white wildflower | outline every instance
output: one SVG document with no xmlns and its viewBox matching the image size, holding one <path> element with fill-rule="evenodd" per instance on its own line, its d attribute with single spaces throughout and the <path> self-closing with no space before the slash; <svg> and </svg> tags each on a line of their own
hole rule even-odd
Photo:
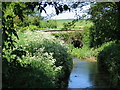
<svg viewBox="0 0 120 90">
<path fill-rule="evenodd" d="M 56 61 L 56 59 L 52 59 L 51 62 L 54 64 Z"/>
<path fill-rule="evenodd" d="M 47 56 L 48 56 L 48 53 L 47 52 L 42 55 Z"/>
<path fill-rule="evenodd" d="M 56 71 L 63 69 L 62 68 L 62 66 L 58 66 L 60 67 L 56 67 L 55 70 Z"/>
</svg>

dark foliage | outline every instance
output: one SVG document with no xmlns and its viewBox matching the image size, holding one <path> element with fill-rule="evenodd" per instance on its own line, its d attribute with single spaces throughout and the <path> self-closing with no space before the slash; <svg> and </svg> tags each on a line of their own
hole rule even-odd
<svg viewBox="0 0 120 90">
<path fill-rule="evenodd" d="M 98 64 L 101 69 L 101 66 L 103 71 L 103 69 L 110 73 L 111 83 L 111 85 L 109 86 L 114 87 L 119 87 L 120 81 L 120 71 L 119 70 L 120 66 L 119 62 L 120 64 L 120 56 L 119 58 L 120 52 L 120 43 L 114 44 L 116 43 L 113 43 L 103 49 L 98 55 Z"/>
<path fill-rule="evenodd" d="M 99 54 L 98 52 L 98 63 L 100 68 L 103 69 L 104 69 L 110 73 L 111 79 L 111 87 L 119 87 L 120 83 L 120 71 L 119 73 L 120 64 L 119 66 L 120 60 L 120 54 L 119 50 L 120 46 L 119 40 L 120 42 L 120 2 L 108 2 L 104 3 L 102 2 L 98 2 L 94 4 L 93 4 L 90 10 L 91 18 L 91 19 L 94 23 L 94 25 L 95 26 L 91 27 L 90 33 L 91 41 L 91 47 L 98 47 L 104 43 L 113 41 L 115 43 L 110 43 L 110 45 L 109 45 L 103 49 Z"/>
<path fill-rule="evenodd" d="M 19 48 L 16 48 L 15 44 L 16 42 L 14 37 L 16 37 L 18 40 L 19 38 L 17 34 L 17 32 L 14 26 L 14 20 L 13 20 L 17 15 L 18 17 L 21 21 L 24 21 L 24 14 L 28 15 L 32 13 L 33 12 L 35 7 L 38 6 L 38 9 L 40 12 L 45 11 L 45 7 L 48 5 L 50 5 L 54 6 L 56 10 L 56 14 L 62 13 L 62 11 L 70 9 L 66 6 L 58 4 L 60 3 L 52 2 L 2 2 L 2 49 L 3 53 L 2 54 L 3 70 L 3 76 L 4 86 L 5 84 L 9 79 L 7 77 L 11 75 L 14 75 L 14 71 L 21 70 L 22 68 L 19 61 L 18 62 L 19 56 L 21 59 L 22 55 L 26 54 L 26 52 Z M 10 57 L 8 58 L 7 58 L 9 54 L 6 53 L 11 53 Z M 13 59 L 14 54 L 15 56 Z M 7 87 L 6 85 L 5 87 Z M 9 86 L 8 88 L 10 88 Z"/>
<path fill-rule="evenodd" d="M 114 2 L 105 2 L 107 3 L 100 2 L 102 3 L 98 2 L 95 4 L 93 4 L 91 8 L 89 13 L 91 14 L 91 19 L 94 23 L 94 25 L 91 29 L 90 31 L 92 40 L 91 41 L 91 45 L 92 47 L 101 45 L 102 44 L 105 42 L 107 42 L 115 40 L 117 41 L 120 40 L 120 23 L 119 23 L 120 21 L 119 16 L 120 18 L 119 10 L 120 6 L 120 2 L 112 3 Z"/>
</svg>

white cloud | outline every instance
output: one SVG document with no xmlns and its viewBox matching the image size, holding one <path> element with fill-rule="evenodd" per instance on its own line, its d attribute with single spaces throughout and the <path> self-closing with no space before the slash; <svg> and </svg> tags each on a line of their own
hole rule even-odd
<svg viewBox="0 0 120 90">
<path fill-rule="evenodd" d="M 72 12 L 67 11 L 67 12 L 57 15 L 51 18 L 52 19 L 75 19 L 76 17 L 75 18 L 75 14 L 76 13 Z"/>
<path fill-rule="evenodd" d="M 47 14 L 43 11 L 42 10 L 41 16 L 47 17 L 48 15 L 48 18 L 50 14 L 53 14 L 53 16 L 51 16 L 51 19 L 76 19 L 77 17 L 76 16 L 76 12 L 77 14 L 77 15 L 81 16 L 86 13 L 84 11 L 90 8 L 90 5 L 87 5 L 82 7 L 82 11 L 81 12 L 80 8 L 77 8 L 75 12 L 75 10 L 69 11 L 71 12 L 67 11 L 58 15 L 57 16 L 54 8 L 55 7 L 49 6 L 48 6 L 45 8 L 47 13 Z"/>
<path fill-rule="evenodd" d="M 41 16 L 46 16 L 50 14 L 55 13 L 55 9 L 50 5 L 51 6 L 47 6 L 45 9 L 47 13 L 46 13 L 43 11 L 42 10 Z"/>
</svg>

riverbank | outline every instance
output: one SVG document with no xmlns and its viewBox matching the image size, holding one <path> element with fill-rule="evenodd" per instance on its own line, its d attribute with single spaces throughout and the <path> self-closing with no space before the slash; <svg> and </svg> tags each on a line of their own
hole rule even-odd
<svg viewBox="0 0 120 90">
<path fill-rule="evenodd" d="M 97 59 L 94 57 L 89 57 L 85 58 L 83 58 L 81 59 L 87 61 L 92 62 L 97 62 Z"/>
</svg>

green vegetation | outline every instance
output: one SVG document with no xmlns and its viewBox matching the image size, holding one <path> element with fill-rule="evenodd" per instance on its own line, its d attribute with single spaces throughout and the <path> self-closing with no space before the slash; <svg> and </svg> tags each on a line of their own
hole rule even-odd
<svg viewBox="0 0 120 90">
<path fill-rule="evenodd" d="M 120 83 L 120 74 L 119 70 L 120 66 L 119 64 L 120 60 L 120 51 L 119 47 L 120 33 L 119 34 L 120 24 L 119 14 L 120 10 L 120 3 L 118 2 L 119 3 L 115 2 L 117 3 L 98 3 L 91 5 L 91 8 L 89 12 L 91 15 L 91 21 L 94 23 L 90 26 L 86 27 L 84 27 L 84 32 L 83 30 L 79 36 L 83 35 L 81 36 L 83 37 L 79 40 L 82 40 L 83 44 L 83 47 L 81 48 L 74 48 L 74 46 L 73 45 L 69 45 L 70 54 L 75 57 L 80 58 L 82 59 L 87 58 L 95 57 L 98 61 L 98 63 L 101 69 L 104 70 L 104 69 L 109 72 L 105 72 L 110 74 L 110 87 L 120 87 L 118 86 Z M 65 41 L 69 41 L 69 37 L 66 33 L 66 35 L 59 35 L 60 37 L 63 36 L 63 38 Z M 71 42 L 68 43 L 71 44 Z M 76 36 L 75 38 L 77 38 Z M 112 16 L 109 16 L 110 15 Z"/>
<path fill-rule="evenodd" d="M 57 28 L 57 24 L 56 20 L 49 20 L 45 21 L 41 21 L 40 23 L 40 27 L 43 28 Z"/>
<path fill-rule="evenodd" d="M 40 18 L 42 17 L 34 16 L 25 16 L 24 20 L 22 23 L 20 20 L 18 17 L 19 16 L 16 16 L 13 21 L 14 21 L 15 25 L 15 28 L 20 31 L 24 32 L 25 31 L 29 31 L 42 30 L 46 30 L 46 28 L 57 28 L 57 22 L 54 20 L 50 20 L 44 21 Z"/>
<path fill-rule="evenodd" d="M 35 16 L 34 17 L 35 18 L 31 19 L 32 17 L 29 17 L 25 18 L 24 22 L 20 23 L 20 20 L 17 20 L 16 16 L 14 20 L 16 28 L 21 31 L 24 32 L 22 31 L 27 31 L 31 30 L 31 31 L 35 30 L 39 30 L 54 29 L 62 29 L 66 30 L 71 29 L 82 29 L 86 27 L 89 27 L 94 24 L 89 20 L 82 20 L 72 19 L 58 20 L 51 20 L 43 21 L 45 20 L 40 20 L 40 18 L 39 18 Z"/>
<path fill-rule="evenodd" d="M 68 45 L 69 47 L 69 51 L 72 56 L 80 59 L 86 58 L 95 57 L 97 56 L 97 52 L 96 54 L 97 50 L 93 48 L 90 48 L 89 45 L 90 43 L 89 30 L 83 30 L 85 31 L 80 31 L 65 33 L 67 32 L 59 33 L 53 33 L 51 34 L 57 38 L 64 40 Z M 80 40 L 78 41 L 81 41 L 83 43 L 83 47 L 81 48 L 75 48 L 72 43 L 72 40 L 75 40 L 76 38 Z"/>
<path fill-rule="evenodd" d="M 90 39 L 91 41 L 90 36 L 90 31 L 88 27 L 84 27 L 84 31 L 80 31 L 65 33 L 67 32 L 63 33 L 53 33 L 51 34 L 57 38 L 64 40 L 68 45 L 69 43 L 69 51 L 71 55 L 77 58 L 83 59 L 84 58 L 96 57 L 97 56 L 97 52 L 96 54 L 97 50 L 94 48 L 90 48 Z M 72 43 L 73 39 L 74 40 L 77 39 L 82 42 L 80 43 L 83 43 L 83 47 L 81 48 L 75 48 Z"/>
<path fill-rule="evenodd" d="M 2 5 L 2 62 L 3 66 L 2 77 L 3 83 L 2 81 L 3 88 L 51 88 L 60 88 L 65 87 L 65 83 L 69 76 L 70 72 L 72 68 L 72 60 L 70 56 L 67 51 L 67 47 L 61 44 L 61 41 L 54 38 L 47 34 L 48 39 L 47 37 L 42 34 L 34 32 L 31 33 L 30 31 L 22 33 L 21 31 L 19 35 L 18 34 L 19 27 L 25 28 L 26 27 L 32 28 L 32 31 L 38 27 L 38 18 L 33 20 L 35 22 L 31 22 L 30 25 L 26 25 L 30 22 L 26 23 L 25 21 L 26 16 L 31 16 L 37 5 L 38 7 L 36 8 L 42 12 L 47 5 L 53 5 L 53 6 L 57 3 L 53 2 L 48 2 L 43 4 L 38 2 L 27 2 L 23 3 L 19 2 L 3 2 Z M 66 10 L 69 8 L 67 7 L 63 7 L 62 10 Z M 56 13 L 59 14 L 58 10 Z M 29 17 L 26 21 L 29 19 L 30 21 Z M 59 5 L 58 7 L 55 8 L 59 8 Z M 17 18 L 16 20 L 14 19 Z M 26 26 L 21 26 L 24 25 Z"/>
<path fill-rule="evenodd" d="M 91 33 L 90 31 L 92 39 L 91 43 L 94 44 L 91 46 L 96 47 L 94 46 L 98 47 L 96 46 L 101 45 L 105 42 L 113 41 L 117 41 L 120 40 L 119 34 L 120 36 L 119 27 L 120 29 L 119 19 L 120 21 L 119 16 L 119 3 L 115 2 L 117 3 L 106 3 L 100 2 L 102 3 L 97 3 L 91 6 L 91 8 L 89 12 L 91 15 L 92 16 L 91 19 L 93 21 L 94 25 L 91 29 Z"/>
<path fill-rule="evenodd" d="M 95 3 L 91 3 L 91 8 L 89 9 L 89 13 L 92 17 L 88 20 L 56 20 L 58 21 L 53 20 L 43 21 L 43 17 L 41 17 L 40 14 L 44 8 L 48 5 L 54 5 L 57 15 L 70 8 L 66 5 L 59 5 L 55 2 L 47 2 L 43 3 L 33 2 L 29 2 L 24 3 L 18 2 L 3 2 L 2 5 L 2 54 L 3 72 L 2 77 L 3 75 L 3 88 L 15 88 L 13 87 L 19 88 L 19 87 L 23 88 L 27 87 L 34 88 L 42 88 L 40 87 L 47 88 L 62 88 L 66 87 L 66 81 L 69 77 L 72 66 L 72 59 L 70 55 L 81 59 L 95 57 L 98 61 L 99 68 L 104 69 L 110 74 L 112 87 L 119 87 L 120 81 L 120 74 L 119 70 L 120 66 L 119 64 L 120 60 L 120 21 L 120 2 L 113 2 L 105 3 L 99 2 Z M 67 29 L 83 29 L 83 31 L 79 31 L 67 33 L 53 33 L 52 35 L 40 32 L 35 30 L 44 30 L 49 28 L 53 28 L 69 30 Z M 77 39 L 84 45 L 79 48 L 75 48 L 74 41 Z M 39 14 L 36 14 L 35 8 L 40 11 Z"/>
<path fill-rule="evenodd" d="M 109 72 L 111 81 L 111 87 L 119 87 L 120 81 L 120 75 L 119 68 L 120 66 L 118 64 L 120 61 L 120 54 L 119 50 L 120 32 L 120 2 L 115 2 L 107 3 L 99 2 L 97 3 L 92 5 L 90 10 L 89 12 L 91 15 L 92 16 L 91 19 L 93 21 L 94 25 L 91 29 L 90 35 L 91 37 L 91 47 L 99 47 L 105 43 L 108 42 L 108 46 L 104 47 L 98 54 L 98 62 L 99 66 L 101 66 L 100 68 L 104 69 Z"/>
<path fill-rule="evenodd" d="M 73 41 L 72 40 L 77 38 L 81 40 L 82 40 L 82 36 L 81 31 L 77 31 L 75 32 L 70 32 L 56 33 L 52 33 L 53 37 L 54 35 L 55 37 L 65 41 L 65 43 L 69 44 Z"/>
<path fill-rule="evenodd" d="M 5 75 L 3 79 L 3 87 L 7 87 L 11 88 L 16 87 L 16 88 L 21 87 L 21 88 L 25 87 L 36 88 L 52 88 L 65 87 L 66 83 L 65 83 L 68 78 L 72 68 L 72 59 L 68 53 L 67 47 L 63 44 L 63 41 L 56 39 L 48 34 L 44 33 L 33 32 L 29 32 L 23 33 L 19 32 L 18 36 L 21 39 L 17 40 L 16 48 L 20 48 L 21 47 L 23 48 L 22 51 L 25 51 L 26 54 L 20 58 L 18 60 L 18 65 L 20 65 L 16 67 L 12 66 L 8 66 L 6 70 L 4 70 Z M 6 51 L 4 51 L 7 56 L 5 57 L 7 58 L 11 57 L 9 63 L 12 63 L 18 53 L 14 52 L 10 53 Z M 21 52 L 22 54 L 24 53 L 22 52 Z M 12 83 L 12 84 L 10 83 L 11 81 Z M 13 71 L 8 71 L 11 70 Z"/>
<path fill-rule="evenodd" d="M 109 72 L 111 77 L 109 78 L 111 78 L 111 82 L 110 86 L 115 87 L 120 87 L 117 85 L 120 85 L 120 71 L 119 73 L 120 63 L 119 65 L 120 61 L 120 56 L 119 58 L 120 52 L 120 43 L 117 43 L 117 44 L 113 42 L 111 43 L 109 43 L 109 45 L 105 47 L 104 48 L 100 53 L 99 52 L 98 59 L 99 67 L 103 67 L 105 69 Z"/>
<path fill-rule="evenodd" d="M 84 27 L 87 27 L 88 25 L 88 27 L 94 24 L 89 20 L 83 20 L 85 19 L 81 20 L 83 19 L 76 21 L 74 25 L 76 26 L 72 27 L 72 29 L 80 29 Z M 63 19 L 59 20 L 55 20 L 57 21 L 57 27 L 58 29 L 62 29 L 65 22 L 66 23 L 71 22 L 75 19 Z"/>
</svg>

